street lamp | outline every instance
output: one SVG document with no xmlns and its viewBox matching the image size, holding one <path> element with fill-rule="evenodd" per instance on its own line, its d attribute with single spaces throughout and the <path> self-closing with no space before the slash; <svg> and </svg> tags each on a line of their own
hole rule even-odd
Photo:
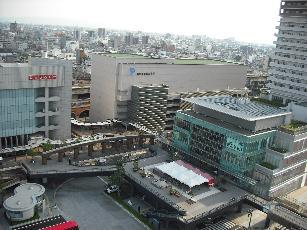
<svg viewBox="0 0 307 230">
<path fill-rule="evenodd" d="M 253 210 L 251 209 L 250 209 L 246 212 L 248 212 L 248 217 L 250 217 L 249 222 L 248 229 L 250 229 L 250 226 L 253 213 L 252 214 Z"/>
</svg>

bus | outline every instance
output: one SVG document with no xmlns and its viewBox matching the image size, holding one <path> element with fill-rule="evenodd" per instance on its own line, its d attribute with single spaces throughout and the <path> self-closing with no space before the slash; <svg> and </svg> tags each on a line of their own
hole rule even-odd
<svg viewBox="0 0 307 230">
<path fill-rule="evenodd" d="M 47 227 L 40 229 L 43 230 L 79 230 L 79 228 L 77 222 L 73 221 L 74 220 L 70 220 L 62 223 L 57 224 Z"/>
</svg>

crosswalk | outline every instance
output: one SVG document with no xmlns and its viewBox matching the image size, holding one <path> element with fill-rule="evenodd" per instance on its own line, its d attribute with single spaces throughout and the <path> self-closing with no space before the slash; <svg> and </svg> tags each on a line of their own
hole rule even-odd
<svg viewBox="0 0 307 230">
<path fill-rule="evenodd" d="M 290 230 L 290 229 L 281 225 L 277 225 L 279 226 L 274 226 L 274 230 Z"/>
<path fill-rule="evenodd" d="M 200 230 L 242 230 L 247 229 L 243 227 L 238 225 L 235 223 L 226 219 L 222 220 L 221 220 L 218 222 L 205 227 Z"/>
</svg>

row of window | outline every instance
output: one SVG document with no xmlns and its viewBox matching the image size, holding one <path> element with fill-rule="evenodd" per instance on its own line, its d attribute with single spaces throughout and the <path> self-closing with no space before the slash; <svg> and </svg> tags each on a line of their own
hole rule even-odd
<svg viewBox="0 0 307 230">
<path fill-rule="evenodd" d="M 274 77 L 277 79 L 288 81 L 290 81 L 296 83 L 300 83 L 307 84 L 307 80 L 303 80 L 294 78 L 290 78 L 278 76 L 275 75 Z"/>
<path fill-rule="evenodd" d="M 282 38 L 278 38 L 277 41 L 286 42 L 294 44 L 296 43 L 299 44 L 307 44 L 307 41 L 305 40 L 300 40 L 292 39 Z"/>
<path fill-rule="evenodd" d="M 293 75 L 303 76 L 303 72 L 292 70 L 284 69 L 280 68 L 276 68 L 276 71 L 286 73 L 295 74 Z"/>
<path fill-rule="evenodd" d="M 282 65 L 287 65 L 296 67 L 300 68 L 304 68 L 306 67 L 305 64 L 292 62 L 288 61 L 278 60 L 274 60 L 274 63 Z"/>
<path fill-rule="evenodd" d="M 286 22 L 282 22 L 281 25 L 288 27 L 292 27 L 303 28 L 307 28 L 307 26 L 304 24 L 300 23 Z"/>
<path fill-rule="evenodd" d="M 297 35 L 302 37 L 306 37 L 307 35 L 307 33 L 301 32 L 287 31 L 280 31 L 279 33 L 282 35 Z"/>
<path fill-rule="evenodd" d="M 293 60 L 307 60 L 305 56 L 301 56 L 286 54 L 280 53 L 276 53 L 276 56 L 281 57 L 287 58 L 291 58 Z"/>
<path fill-rule="evenodd" d="M 307 52 L 307 49 L 299 48 L 297 48 L 285 46 L 276 45 L 276 48 L 279 49 L 288 51 L 303 52 Z"/>
<path fill-rule="evenodd" d="M 305 92 L 307 92 L 307 88 L 305 88 L 296 86 L 281 84 L 283 83 L 274 82 L 273 84 L 276 86 L 284 88 L 288 88 L 288 89 L 300 91 Z"/>
</svg>

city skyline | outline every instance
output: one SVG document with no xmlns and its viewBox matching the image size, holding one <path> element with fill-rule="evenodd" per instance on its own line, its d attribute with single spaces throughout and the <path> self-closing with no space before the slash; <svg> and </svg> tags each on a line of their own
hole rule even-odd
<svg viewBox="0 0 307 230">
<path fill-rule="evenodd" d="M 239 41 L 261 44 L 265 44 L 272 45 L 274 40 L 274 32 L 279 20 L 278 12 L 281 2 L 277 0 L 266 2 L 262 0 L 253 5 L 254 1 L 246 1 L 238 0 L 230 2 L 225 1 L 221 4 L 205 1 L 194 0 L 189 4 L 164 2 L 160 0 L 151 5 L 146 5 L 138 0 L 133 0 L 129 2 L 116 2 L 118 3 L 106 2 L 102 3 L 95 0 L 90 0 L 87 5 L 78 4 L 78 2 L 69 0 L 63 1 L 43 1 L 30 0 L 25 2 L 21 2 L 16 0 L 9 1 L 3 0 L 0 4 L 0 20 L 16 20 L 21 23 L 61 25 L 84 27 L 104 27 L 113 29 L 138 31 L 138 30 L 150 33 L 169 33 L 185 35 L 204 35 L 215 38 L 222 39 L 232 37 Z M 49 14 L 43 9 L 48 9 Z M 56 12 L 57 16 L 55 17 L 53 12 Z"/>
</svg>

